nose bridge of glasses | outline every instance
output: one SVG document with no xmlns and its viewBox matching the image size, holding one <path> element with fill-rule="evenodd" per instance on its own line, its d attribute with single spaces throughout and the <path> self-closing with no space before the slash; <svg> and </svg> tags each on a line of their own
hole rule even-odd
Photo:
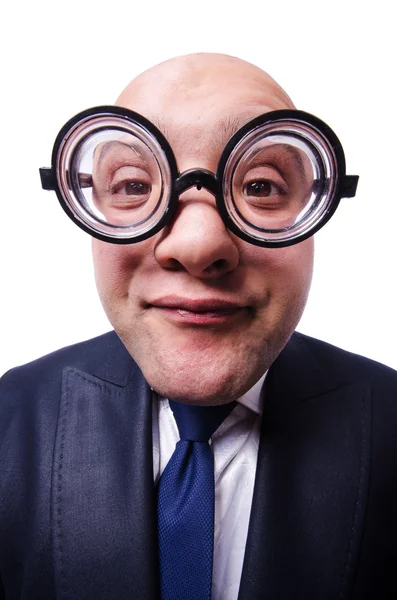
<svg viewBox="0 0 397 600">
<path fill-rule="evenodd" d="M 219 183 L 216 178 L 214 173 L 208 170 L 202 169 L 190 169 L 181 173 L 176 180 L 174 188 L 178 198 L 183 192 L 195 186 L 199 191 L 202 187 L 206 189 L 216 197 L 219 191 Z"/>
</svg>

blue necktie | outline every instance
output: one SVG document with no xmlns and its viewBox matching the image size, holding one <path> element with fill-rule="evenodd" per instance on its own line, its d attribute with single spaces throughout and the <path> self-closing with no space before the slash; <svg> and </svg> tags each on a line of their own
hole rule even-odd
<svg viewBox="0 0 397 600">
<path fill-rule="evenodd" d="M 210 600 L 212 579 L 214 530 L 214 465 L 213 454 L 208 441 L 222 422 L 235 406 L 235 402 L 213 407 L 187 405 L 169 401 L 179 430 L 180 440 L 160 479 L 158 486 L 158 532 L 161 600 Z"/>
</svg>

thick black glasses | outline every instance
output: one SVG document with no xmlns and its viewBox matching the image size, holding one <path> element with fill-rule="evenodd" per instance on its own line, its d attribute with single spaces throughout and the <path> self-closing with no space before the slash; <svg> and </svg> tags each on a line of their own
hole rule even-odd
<svg viewBox="0 0 397 600">
<path fill-rule="evenodd" d="M 104 106 L 83 111 L 66 123 L 57 136 L 52 153 L 52 167 L 40 169 L 42 188 L 56 191 L 63 209 L 78 226 L 91 235 L 106 242 L 126 244 L 138 242 L 150 237 L 172 221 L 181 193 L 192 187 L 205 188 L 214 195 L 218 210 L 226 226 L 243 240 L 264 247 L 280 247 L 295 244 L 309 237 L 323 226 L 335 212 L 341 198 L 355 196 L 358 176 L 346 176 L 344 152 L 336 135 L 324 122 L 305 112 L 294 110 L 278 110 L 259 116 L 241 128 L 228 142 L 221 155 L 216 174 L 200 168 L 180 173 L 171 147 L 160 131 L 141 115 L 120 107 Z"/>
</svg>

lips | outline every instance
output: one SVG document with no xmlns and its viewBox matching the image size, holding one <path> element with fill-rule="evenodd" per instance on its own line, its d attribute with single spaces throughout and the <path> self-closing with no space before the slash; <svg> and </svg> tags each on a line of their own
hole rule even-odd
<svg viewBox="0 0 397 600">
<path fill-rule="evenodd" d="M 153 301 L 149 306 L 160 312 L 166 317 L 181 323 L 201 324 L 203 325 L 224 323 L 234 318 L 242 312 L 247 307 L 223 299 L 213 298 L 189 299 L 177 296 L 167 296 Z"/>
<path fill-rule="evenodd" d="M 153 301 L 151 304 L 156 307 L 163 308 L 174 308 L 187 311 L 200 313 L 207 312 L 229 310 L 243 308 L 242 306 L 232 302 L 221 299 L 213 299 L 209 298 L 203 299 L 188 299 L 177 296 L 167 296 Z"/>
</svg>

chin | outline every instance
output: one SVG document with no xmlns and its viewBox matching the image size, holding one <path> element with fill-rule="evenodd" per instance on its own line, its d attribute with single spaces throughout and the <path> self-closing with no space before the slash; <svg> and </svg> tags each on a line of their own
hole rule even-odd
<svg viewBox="0 0 397 600">
<path fill-rule="evenodd" d="M 231 394 L 223 388 L 217 389 L 213 386 L 210 387 L 189 385 L 182 386 L 174 385 L 161 385 L 163 384 L 156 385 L 154 381 L 151 386 L 160 396 L 186 404 L 207 406 L 211 406 L 229 403 L 241 396 L 243 394 Z"/>
<path fill-rule="evenodd" d="M 163 397 L 187 404 L 206 405 L 213 405 L 226 404 L 239 398 L 254 385 L 263 374 L 267 367 L 262 361 L 257 360 L 255 366 L 252 361 L 243 364 L 236 356 L 233 361 L 219 355 L 209 364 L 204 360 L 187 361 L 179 360 L 178 365 L 173 362 L 173 368 L 163 360 L 159 363 L 153 360 L 140 366 L 148 383 L 157 393 Z"/>
</svg>

